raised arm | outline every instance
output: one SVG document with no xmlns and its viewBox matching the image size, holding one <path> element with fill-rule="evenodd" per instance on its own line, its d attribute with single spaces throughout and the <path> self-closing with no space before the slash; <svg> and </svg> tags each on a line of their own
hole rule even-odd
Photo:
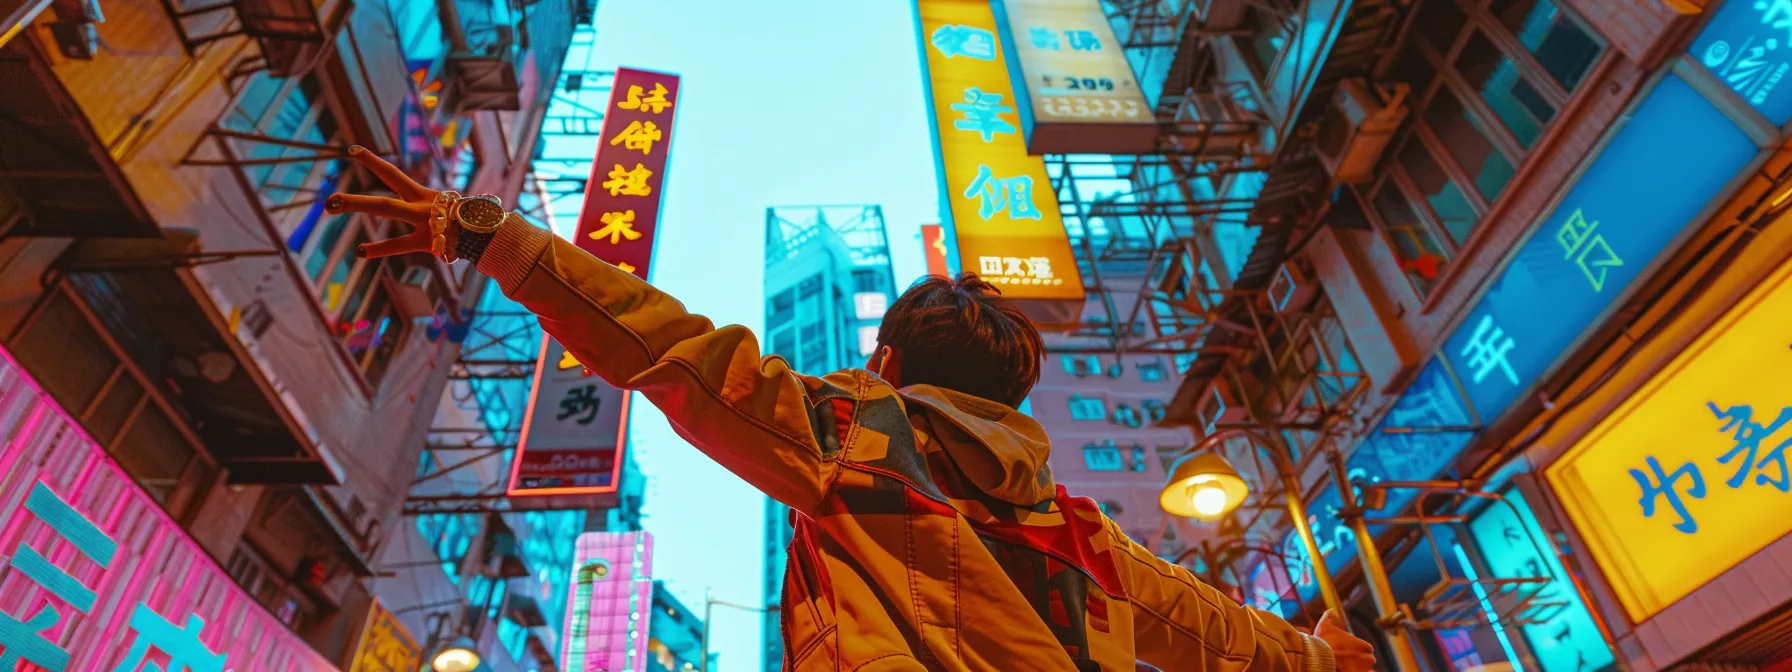
<svg viewBox="0 0 1792 672">
<path fill-rule="evenodd" d="M 1164 561 L 1127 537 L 1109 520 L 1108 531 L 1114 542 L 1115 560 L 1134 608 L 1134 639 L 1138 658 L 1162 669 L 1207 672 L 1366 672 L 1374 667 L 1370 645 L 1338 629 L 1335 623 L 1322 624 L 1317 636 L 1305 634 L 1274 614 L 1239 605 L 1220 591 L 1202 583 L 1183 567 Z"/>
<path fill-rule="evenodd" d="M 511 213 L 482 250 L 477 267 L 496 281 L 504 293 L 540 317 L 541 326 L 592 372 L 619 388 L 639 391 L 664 412 L 677 432 L 721 465 L 794 510 L 812 512 L 821 499 L 830 464 L 823 459 L 812 429 L 805 383 L 780 357 L 762 358 L 755 336 L 739 325 L 716 329 L 707 318 L 687 312 L 680 301 Z M 409 222 L 417 229 L 412 234 L 366 245 L 357 252 L 368 258 L 431 250 L 430 214 L 437 193 L 417 185 L 404 174 L 364 149 L 350 154 L 394 189 L 404 200 L 348 195 L 333 195 L 325 205 L 332 212 L 359 211 Z M 449 223 L 435 245 L 454 250 L 459 228 Z"/>
</svg>

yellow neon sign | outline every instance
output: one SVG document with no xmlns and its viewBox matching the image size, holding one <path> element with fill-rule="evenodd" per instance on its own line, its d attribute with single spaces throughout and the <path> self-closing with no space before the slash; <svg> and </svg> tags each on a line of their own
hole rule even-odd
<svg viewBox="0 0 1792 672">
<path fill-rule="evenodd" d="M 1545 472 L 1632 621 L 1645 621 L 1792 530 L 1792 516 L 1778 515 L 1792 503 L 1792 482 L 1785 453 L 1792 445 L 1792 365 L 1792 262 L 1781 267 Z"/>
<path fill-rule="evenodd" d="M 1054 192 L 1042 158 L 1028 155 L 994 14 L 988 0 L 918 0 L 921 30 L 946 193 L 963 270 L 977 273 L 1035 314 L 1074 319 L 1081 310 L 1084 292 Z"/>
</svg>

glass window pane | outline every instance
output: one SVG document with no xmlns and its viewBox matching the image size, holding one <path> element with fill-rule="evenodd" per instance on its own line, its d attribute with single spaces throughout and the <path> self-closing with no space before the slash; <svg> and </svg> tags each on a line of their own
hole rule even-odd
<svg viewBox="0 0 1792 672">
<path fill-rule="evenodd" d="M 348 286 L 355 263 L 360 260 L 354 254 L 341 254 L 323 288 L 322 301 L 326 314 L 333 314 L 342 307 L 349 295 Z M 349 250 L 371 241 L 364 227 L 358 227 L 349 245 Z"/>
<path fill-rule="evenodd" d="M 1492 142 L 1479 122 L 1471 116 L 1451 90 L 1441 86 L 1425 113 L 1424 120 L 1462 170 L 1474 181 L 1477 188 L 1489 202 L 1496 200 L 1515 172 L 1512 164 Z"/>
<path fill-rule="evenodd" d="M 1565 14 L 1550 0 L 1495 0 L 1490 7 L 1491 11 L 1564 89 L 1571 91 L 1577 87 L 1602 53 L 1602 48 L 1587 31 Z"/>
<path fill-rule="evenodd" d="M 1470 87 L 1478 91 L 1487 104 L 1525 148 L 1530 148 L 1557 110 L 1524 79 L 1514 63 L 1479 31 L 1472 34 L 1456 62 L 1456 67 Z"/>
<path fill-rule="evenodd" d="M 1392 181 L 1385 181 L 1374 197 L 1375 206 L 1386 227 L 1402 270 L 1422 296 L 1428 294 L 1441 271 L 1448 264 L 1448 258 L 1429 229 L 1420 219 Z"/>
<path fill-rule="evenodd" d="M 1426 0 L 1422 5 L 1411 29 L 1437 49 L 1439 53 L 1446 56 L 1466 24 L 1467 17 L 1463 10 L 1455 4 L 1454 0 Z"/>
<path fill-rule="evenodd" d="M 333 254 L 342 235 L 351 219 L 351 215 L 338 215 L 330 220 L 325 226 L 322 235 L 318 237 L 314 246 L 306 256 L 303 262 L 307 276 L 314 281 L 320 276 Z"/>
<path fill-rule="evenodd" d="M 1418 137 L 1410 137 L 1399 154 L 1399 159 L 1410 180 L 1426 199 L 1440 223 L 1458 245 L 1466 241 L 1478 220 L 1479 215 L 1464 194 L 1447 175 Z"/>
</svg>

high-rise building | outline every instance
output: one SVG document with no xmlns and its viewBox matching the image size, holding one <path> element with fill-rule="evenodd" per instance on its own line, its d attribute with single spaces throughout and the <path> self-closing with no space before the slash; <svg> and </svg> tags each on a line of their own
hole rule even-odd
<svg viewBox="0 0 1792 672">
<path fill-rule="evenodd" d="M 421 613 L 376 598 L 374 585 L 399 530 L 414 522 L 401 513 L 429 424 L 460 346 L 450 317 L 476 301 L 477 272 L 420 255 L 360 260 L 355 246 L 405 230 L 382 217 L 325 214 L 324 199 L 336 192 L 378 193 L 385 187 L 345 156 L 349 145 L 366 146 L 429 187 L 495 194 L 516 202 L 547 95 L 571 35 L 574 1 L 337 2 L 118 2 L 30 3 L 0 33 L 0 84 L 0 237 L 0 453 L 5 491 L 38 495 L 8 498 L 0 518 L 24 523 L 0 542 L 20 576 L 53 577 L 58 567 L 91 583 L 8 581 L 0 602 L 30 606 L 52 596 L 64 618 L 89 623 L 60 645 L 0 636 L 0 649 L 49 668 L 96 669 L 104 656 L 131 649 L 134 622 L 205 623 L 194 637 L 226 648 L 225 669 L 346 669 L 369 632 L 425 644 Z M 58 664 L 43 656 L 65 644 L 73 660 Z M 5 616 L 37 624 L 31 613 Z"/>
<path fill-rule="evenodd" d="M 762 346 L 765 352 L 783 357 L 796 371 L 820 376 L 840 369 L 862 365 L 875 350 L 881 317 L 897 296 L 881 206 L 792 206 L 767 209 L 765 268 L 766 319 Z M 768 498 L 766 503 L 764 596 L 767 608 L 778 605 L 785 577 L 786 553 L 793 530 L 786 507 Z M 777 611 L 768 611 L 763 619 L 764 636 L 763 666 L 768 670 L 782 670 L 783 646 Z"/>
</svg>

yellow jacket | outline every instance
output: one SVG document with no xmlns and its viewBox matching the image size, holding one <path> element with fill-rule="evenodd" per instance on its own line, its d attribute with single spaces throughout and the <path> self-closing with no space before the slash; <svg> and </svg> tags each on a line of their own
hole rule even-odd
<svg viewBox="0 0 1792 672">
<path fill-rule="evenodd" d="M 762 357 L 754 335 L 741 325 L 718 328 L 665 293 L 513 215 L 493 238 L 478 264 L 512 298 L 539 316 L 543 327 L 598 376 L 623 389 L 636 390 L 663 410 L 677 432 L 709 457 L 793 510 L 794 533 L 781 610 L 787 670 L 1132 671 L 1140 660 L 1169 672 L 1332 672 L 1330 648 L 1272 615 L 1243 607 L 1132 541 L 1088 499 L 1070 496 L 1054 484 L 1046 464 L 1050 444 L 1039 423 L 1004 405 L 923 384 L 897 390 L 866 370 L 844 370 L 821 378 L 796 374 L 780 356 Z"/>
</svg>

